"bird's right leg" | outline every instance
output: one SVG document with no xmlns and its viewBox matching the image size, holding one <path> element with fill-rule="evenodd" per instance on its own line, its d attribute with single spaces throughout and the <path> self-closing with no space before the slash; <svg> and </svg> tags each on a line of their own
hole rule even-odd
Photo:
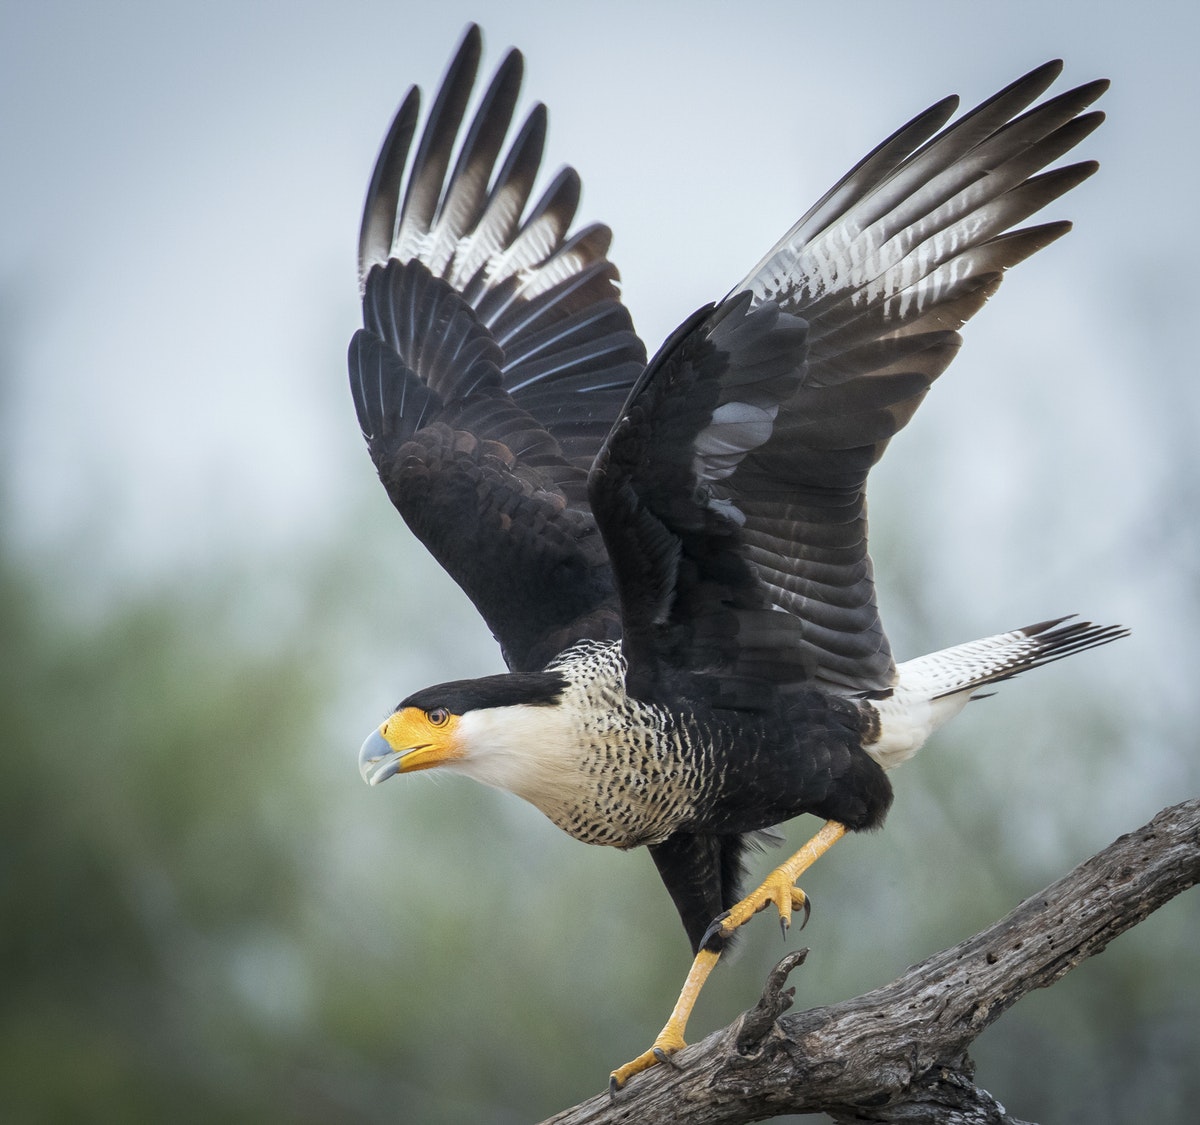
<svg viewBox="0 0 1200 1125">
<path fill-rule="evenodd" d="M 758 912 L 771 904 L 775 905 L 779 914 L 781 926 L 786 934 L 794 910 L 803 910 L 806 922 L 810 908 L 807 897 L 801 889 L 795 885 L 797 878 L 847 832 L 846 826 L 830 819 L 808 842 L 784 863 L 772 870 L 760 886 L 714 920 L 702 942 L 706 942 L 715 934 L 728 938 Z"/>
</svg>

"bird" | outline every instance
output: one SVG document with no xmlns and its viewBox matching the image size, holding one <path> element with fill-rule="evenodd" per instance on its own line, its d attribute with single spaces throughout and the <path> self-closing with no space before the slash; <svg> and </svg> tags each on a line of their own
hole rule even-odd
<svg viewBox="0 0 1200 1125">
<path fill-rule="evenodd" d="M 418 136 L 420 89 L 411 88 L 391 122 L 367 189 L 357 256 L 363 323 L 349 343 L 349 382 L 360 428 L 383 487 L 409 528 L 469 597 L 499 643 L 507 672 L 422 688 L 403 699 L 361 745 L 359 769 L 369 785 L 428 768 L 463 775 L 524 798 L 577 840 L 624 849 L 646 846 L 683 923 L 694 957 L 676 1006 L 650 1049 L 611 1072 L 612 1091 L 681 1050 L 694 1000 L 740 926 L 769 906 L 785 928 L 811 907 L 797 880 L 843 834 L 880 827 L 893 798 L 889 773 L 983 690 L 1025 671 L 1124 637 L 1128 630 L 1061 616 L 897 663 L 880 620 L 867 538 L 867 473 L 959 350 L 961 326 L 995 293 L 1006 270 L 1067 233 L 1068 221 L 1019 225 L 1095 172 L 1094 160 L 1049 168 L 1103 121 L 1090 107 L 1108 85 L 1100 79 L 1039 100 L 1062 72 L 1061 60 L 1041 65 L 954 121 L 958 98 L 941 99 L 890 135 L 832 187 L 725 296 L 695 311 L 649 356 L 623 303 L 607 226 L 573 227 L 582 184 L 567 165 L 534 197 L 547 129 L 547 109 L 538 102 L 513 129 L 525 64 L 518 49 L 506 53 L 467 121 L 482 55 L 482 32 L 472 23 L 464 33 Z M 745 893 L 747 850 L 802 813 L 824 822 L 807 844 Z"/>
</svg>

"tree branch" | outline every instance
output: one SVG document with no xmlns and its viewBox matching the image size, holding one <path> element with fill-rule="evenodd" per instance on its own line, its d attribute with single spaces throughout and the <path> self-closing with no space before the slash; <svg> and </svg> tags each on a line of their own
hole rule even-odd
<svg viewBox="0 0 1200 1125">
<path fill-rule="evenodd" d="M 783 1017 L 795 990 L 783 988 L 788 973 L 803 961 L 806 951 L 790 954 L 772 972 L 758 1006 L 679 1054 L 676 1066 L 661 1066 L 637 1077 L 613 1099 L 603 1094 L 551 1118 L 543 1125 L 671 1125 L 733 1125 L 788 1113 L 824 1112 L 839 1123 L 954 1123 L 958 1125 L 1019 1125 L 991 1095 L 975 1086 L 968 1049 L 976 1037 L 1031 989 L 1049 986 L 1200 878 L 1200 798 L 1164 810 L 1143 828 L 1124 836 L 982 932 L 918 964 L 890 984 L 841 1003 Z"/>
</svg>

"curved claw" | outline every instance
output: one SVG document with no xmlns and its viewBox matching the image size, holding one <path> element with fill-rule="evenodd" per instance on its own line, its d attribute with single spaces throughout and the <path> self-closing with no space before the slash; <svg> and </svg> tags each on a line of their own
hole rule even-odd
<svg viewBox="0 0 1200 1125">
<path fill-rule="evenodd" d="M 675 1050 L 668 1051 L 658 1047 L 653 1047 L 652 1051 L 659 1063 L 668 1065 L 676 1070 L 683 1070 L 682 1065 L 675 1056 Z"/>
<path fill-rule="evenodd" d="M 724 923 L 730 918 L 730 911 L 726 910 L 713 919 L 704 933 L 699 944 L 699 948 L 703 949 L 707 947 L 709 941 L 720 932 L 724 931 Z M 728 936 L 726 933 L 721 936 Z"/>
<path fill-rule="evenodd" d="M 811 914 L 811 900 L 807 893 L 797 890 L 803 900 L 800 905 L 802 912 L 802 919 L 798 928 L 799 930 L 803 930 L 808 924 Z M 789 933 L 791 922 L 790 917 L 781 913 L 780 916 L 780 922 L 782 934 L 785 940 Z"/>
</svg>

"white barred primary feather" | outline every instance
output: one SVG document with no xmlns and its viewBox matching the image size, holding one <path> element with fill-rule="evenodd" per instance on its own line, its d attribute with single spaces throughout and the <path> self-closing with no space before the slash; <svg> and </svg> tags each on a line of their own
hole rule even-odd
<svg viewBox="0 0 1200 1125">
<path fill-rule="evenodd" d="M 447 173 L 474 84 L 482 50 L 479 29 L 470 26 L 439 90 L 411 167 L 407 159 L 419 110 L 419 91 L 411 90 L 380 153 L 366 203 L 359 252 L 360 287 L 364 288 L 371 268 L 389 261 L 419 261 L 462 293 L 475 308 L 511 278 L 517 289 L 506 300 L 530 301 L 598 260 L 593 246 L 566 239 L 579 202 L 579 175 L 567 166 L 556 175 L 528 216 L 521 222 L 540 164 L 546 129 L 545 107 L 535 104 L 518 134 L 500 171 L 492 175 L 512 118 L 522 79 L 523 61 L 519 51 L 509 51 L 479 104 L 451 172 Z M 495 309 L 480 318 L 489 326 L 498 313 Z"/>
</svg>

